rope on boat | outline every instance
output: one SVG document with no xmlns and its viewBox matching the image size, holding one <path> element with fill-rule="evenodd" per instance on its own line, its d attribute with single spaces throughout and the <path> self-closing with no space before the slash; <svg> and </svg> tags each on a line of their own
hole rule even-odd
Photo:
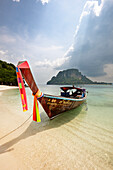
<svg viewBox="0 0 113 170">
<path fill-rule="evenodd" d="M 20 128 L 31 118 L 32 114 L 27 118 L 29 119 L 26 119 L 23 123 L 13 130 L 8 133 L 2 137 L 0 139 L 1 140 L 14 132 Z"/>
</svg>

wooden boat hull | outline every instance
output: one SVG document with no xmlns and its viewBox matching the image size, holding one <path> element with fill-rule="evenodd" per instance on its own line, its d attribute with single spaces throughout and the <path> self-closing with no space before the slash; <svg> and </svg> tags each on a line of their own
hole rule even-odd
<svg viewBox="0 0 113 170">
<path fill-rule="evenodd" d="M 48 116 L 48 117 L 52 119 L 54 117 L 63 112 L 73 109 L 77 107 L 83 103 L 84 103 L 86 99 L 86 93 L 84 93 L 85 96 L 83 97 L 70 97 L 56 96 L 44 94 L 45 95 L 40 95 L 38 94 L 42 94 L 36 84 L 30 69 L 29 65 L 27 61 L 23 61 L 25 62 L 19 62 L 18 65 L 19 70 L 20 68 L 21 73 L 31 90 L 36 99 L 38 100 L 44 109 Z M 64 89 L 64 93 L 65 91 L 66 93 L 67 87 L 66 87 L 62 89 Z M 74 87 L 68 88 L 72 89 L 76 87 Z"/>
<path fill-rule="evenodd" d="M 43 97 L 39 100 L 41 104 L 46 112 L 49 118 L 52 118 L 63 112 L 73 109 L 79 106 L 86 101 L 86 95 L 84 98 L 80 99 L 75 99 L 71 98 L 73 99 L 70 98 L 57 96 L 48 95 L 44 94 L 44 97 Z"/>
</svg>

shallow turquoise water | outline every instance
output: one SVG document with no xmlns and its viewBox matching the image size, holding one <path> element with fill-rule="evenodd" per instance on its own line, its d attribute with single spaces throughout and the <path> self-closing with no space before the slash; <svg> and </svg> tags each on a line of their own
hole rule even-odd
<svg viewBox="0 0 113 170">
<path fill-rule="evenodd" d="M 76 109 L 63 113 L 53 120 L 51 121 L 49 120 L 41 106 L 40 105 L 40 110 L 42 122 L 39 125 L 35 124 L 35 129 L 37 125 L 38 131 L 50 131 L 54 128 L 54 137 L 56 136 L 57 140 L 62 141 L 62 149 L 64 146 L 63 153 L 58 157 L 64 156 L 68 149 L 69 154 L 72 158 L 71 157 L 72 161 L 68 163 L 71 170 L 72 169 L 109 169 L 113 169 L 113 86 L 95 85 L 84 85 L 88 92 L 87 101 L 87 105 L 85 104 Z M 0 93 L 0 103 L 7 105 L 10 114 L 16 110 L 16 114 L 23 116 L 20 98 L 19 97 L 19 92 L 18 89 L 8 90 Z M 60 91 L 59 86 L 55 86 L 39 85 L 41 91 L 44 93 L 59 95 Z M 33 99 L 30 89 L 26 88 L 28 99 L 29 110 L 27 114 L 30 115 L 32 112 Z M 65 170 L 65 162 L 62 162 L 64 168 Z M 70 156 L 69 159 L 70 161 Z"/>
</svg>

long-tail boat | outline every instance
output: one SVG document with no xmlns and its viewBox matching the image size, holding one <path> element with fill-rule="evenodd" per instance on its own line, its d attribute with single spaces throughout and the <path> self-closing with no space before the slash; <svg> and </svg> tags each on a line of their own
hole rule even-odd
<svg viewBox="0 0 113 170">
<path fill-rule="evenodd" d="M 33 116 L 33 120 L 36 121 L 40 121 L 40 117 L 38 113 L 38 105 L 37 100 L 38 100 L 47 114 L 50 119 L 54 118 L 55 117 L 63 112 L 73 109 L 79 106 L 86 101 L 86 90 L 81 88 L 78 88 L 73 86 L 65 87 L 61 87 L 62 93 L 58 96 L 46 94 L 43 94 L 39 89 L 36 84 L 30 69 L 29 65 L 27 61 L 22 61 L 24 62 L 19 62 L 16 69 L 17 74 L 17 78 L 20 91 L 23 108 L 23 112 L 24 111 L 28 110 L 27 104 L 27 100 L 24 86 L 23 79 L 23 77 L 30 88 L 34 97 L 34 101 Z"/>
</svg>

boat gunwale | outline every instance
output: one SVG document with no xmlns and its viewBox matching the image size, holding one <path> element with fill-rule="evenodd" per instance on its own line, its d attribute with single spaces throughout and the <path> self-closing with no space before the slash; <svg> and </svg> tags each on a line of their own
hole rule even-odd
<svg viewBox="0 0 113 170">
<path fill-rule="evenodd" d="M 55 96 L 47 94 L 43 94 L 45 95 L 42 97 L 51 98 L 62 100 L 66 100 L 77 101 L 81 101 L 86 100 L 87 95 L 85 93 L 85 97 L 77 99 L 76 98 L 72 98 L 59 96 Z"/>
</svg>

